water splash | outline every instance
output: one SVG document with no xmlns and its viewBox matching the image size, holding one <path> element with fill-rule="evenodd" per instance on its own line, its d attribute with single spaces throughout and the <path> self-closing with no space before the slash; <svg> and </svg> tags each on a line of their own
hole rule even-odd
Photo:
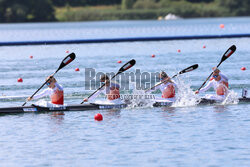
<svg viewBox="0 0 250 167">
<path fill-rule="evenodd" d="M 222 105 L 233 104 L 238 104 L 239 100 L 238 98 L 238 94 L 232 90 L 229 90 L 229 92 L 227 96 L 223 102 L 222 101 Z"/>
<path fill-rule="evenodd" d="M 136 83 L 135 82 L 131 82 L 132 90 L 133 90 L 132 92 L 132 96 L 130 97 L 133 97 L 129 99 L 126 101 L 130 104 L 128 106 L 131 108 L 139 107 L 142 108 L 152 107 L 154 102 L 155 102 L 154 95 L 151 95 L 147 93 L 145 93 L 145 90 L 138 90 L 134 87 L 136 87 Z"/>
<path fill-rule="evenodd" d="M 187 77 L 186 76 L 183 80 L 180 76 L 177 76 L 175 80 L 175 82 L 177 86 L 178 91 L 176 103 L 175 101 L 172 107 L 180 107 L 193 106 L 197 105 L 200 101 L 200 99 L 194 92 L 191 88 L 190 84 L 188 83 L 191 83 Z M 187 81 L 189 82 L 184 82 L 184 80 Z"/>
</svg>

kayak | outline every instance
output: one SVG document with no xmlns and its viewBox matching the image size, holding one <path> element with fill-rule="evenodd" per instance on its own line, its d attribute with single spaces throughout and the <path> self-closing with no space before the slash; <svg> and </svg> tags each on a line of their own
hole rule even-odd
<svg viewBox="0 0 250 167">
<path fill-rule="evenodd" d="M 88 104 L 76 104 L 68 105 L 57 107 L 45 107 L 32 104 L 31 106 L 24 106 L 10 107 L 6 107 L 0 108 L 0 114 L 9 114 L 14 113 L 12 114 L 25 113 L 48 112 L 67 111 L 79 111 L 96 110 L 115 109 L 120 109 L 125 108 L 129 105 L 124 103 L 122 104 L 100 104 L 90 103 Z M 153 105 L 153 107 L 167 107 L 171 106 L 174 102 L 165 102 L 161 100 L 162 101 L 156 101 Z M 215 100 L 213 100 L 202 98 L 198 105 L 217 104 L 219 104 L 222 103 Z M 239 103 L 248 103 L 250 102 L 250 98 L 239 98 Z"/>
<path fill-rule="evenodd" d="M 220 101 L 213 100 L 209 99 L 203 98 L 201 100 L 197 102 L 198 105 L 202 105 L 215 104 L 219 104 L 222 102 Z M 161 101 L 157 101 L 152 105 L 155 107 L 171 106 L 174 102 L 167 102 Z M 250 98 L 239 98 L 238 101 L 239 99 L 239 103 L 248 103 L 250 102 Z"/>
<path fill-rule="evenodd" d="M 127 107 L 127 104 L 97 104 L 92 103 L 88 104 L 75 104 L 62 106 L 50 107 L 45 107 L 32 104 L 31 106 L 24 106 L 10 107 L 6 107 L 0 108 L 0 114 L 11 114 L 11 113 L 15 114 L 19 113 L 40 112 L 47 112 L 66 111 L 84 111 L 88 110 L 113 109 L 121 109 Z"/>
</svg>

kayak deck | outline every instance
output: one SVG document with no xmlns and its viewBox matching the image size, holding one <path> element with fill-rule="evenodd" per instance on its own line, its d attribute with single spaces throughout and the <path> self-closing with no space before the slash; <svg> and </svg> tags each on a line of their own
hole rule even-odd
<svg viewBox="0 0 250 167">
<path fill-rule="evenodd" d="M 35 105 L 27 106 L 7 107 L 0 108 L 0 114 L 9 114 L 14 113 L 12 114 L 22 113 L 48 112 L 67 111 L 85 111 L 89 110 L 114 109 L 120 109 L 125 108 L 129 105 L 125 104 L 98 104 L 91 103 L 87 104 L 76 104 L 68 105 L 57 107 L 44 107 Z M 198 105 L 217 104 L 219 104 L 222 103 L 215 100 L 213 100 L 202 98 Z M 156 102 L 152 105 L 155 107 L 169 107 L 174 103 L 172 102 L 167 102 L 159 101 L 161 102 Z M 239 103 L 248 103 L 250 102 L 250 98 L 239 98 Z"/>
<path fill-rule="evenodd" d="M 19 113 L 38 112 L 47 112 L 66 111 L 83 111 L 90 110 L 109 109 L 119 109 L 127 107 L 127 104 L 94 104 L 90 103 L 92 104 L 78 104 L 68 105 L 57 107 L 44 107 L 35 105 L 27 106 L 9 107 L 0 108 L 0 112 L 1 114 L 14 113 Z"/>
<path fill-rule="evenodd" d="M 220 104 L 221 102 L 222 101 L 218 101 L 209 99 L 202 98 L 200 102 L 197 102 L 198 105 L 202 105 L 215 104 Z M 152 105 L 155 107 L 171 106 L 174 102 L 156 102 Z M 250 98 L 239 98 L 238 101 L 239 99 L 239 103 L 248 103 L 250 102 Z"/>
<path fill-rule="evenodd" d="M 202 104 L 200 105 L 205 104 L 214 104 L 221 103 L 221 101 L 219 101 L 208 99 L 202 98 L 199 104 Z M 250 98 L 239 98 L 238 101 L 239 99 L 239 103 L 246 103 L 250 102 Z"/>
</svg>

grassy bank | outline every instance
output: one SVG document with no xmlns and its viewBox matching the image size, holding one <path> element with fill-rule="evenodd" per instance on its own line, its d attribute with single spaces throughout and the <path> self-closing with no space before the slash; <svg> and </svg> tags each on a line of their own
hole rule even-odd
<svg viewBox="0 0 250 167">
<path fill-rule="evenodd" d="M 200 17 L 213 17 L 236 16 L 250 16 L 250 5 L 249 0 L 243 0 L 239 1 L 231 0 L 94 0 L 40 0 L 18 1 L 0 0 L 0 23 L 13 22 L 37 22 L 60 21 L 78 21 L 101 20 L 134 20 L 157 19 L 159 16 L 163 17 L 170 13 L 174 14 L 183 18 Z"/>
<path fill-rule="evenodd" d="M 165 16 L 169 13 L 175 14 L 184 18 L 199 17 L 213 17 L 230 16 L 224 8 L 220 8 L 213 4 L 200 4 L 198 5 L 191 5 L 181 9 L 177 7 L 166 8 L 154 9 L 131 9 L 121 10 L 120 6 L 107 6 L 85 7 L 72 7 L 68 6 L 61 8 L 56 8 L 55 12 L 55 16 L 58 21 L 86 21 L 97 20 L 95 21 L 102 20 L 137 20 L 156 19 L 161 16 Z"/>
</svg>

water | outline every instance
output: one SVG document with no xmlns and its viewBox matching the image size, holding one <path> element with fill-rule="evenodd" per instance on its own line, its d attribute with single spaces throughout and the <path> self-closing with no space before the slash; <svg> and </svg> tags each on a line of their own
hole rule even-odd
<svg viewBox="0 0 250 167">
<path fill-rule="evenodd" d="M 18 41 L 28 41 L 51 40 L 65 40 L 88 39 L 117 38 L 148 37 L 183 36 L 186 35 L 192 36 L 197 35 L 216 35 L 239 34 L 249 34 L 250 32 L 249 28 L 250 24 L 250 17 L 243 17 L 241 18 L 215 18 L 211 19 L 209 18 L 163 21 L 152 20 L 146 21 L 109 21 L 87 22 L 58 23 L 38 23 L 30 24 L 32 23 L 6 24 L 0 24 L 0 30 L 1 42 Z M 221 29 L 219 24 L 224 24 L 225 28 Z"/>
<path fill-rule="evenodd" d="M 148 107 L 123 109 L 119 111 L 104 110 L 100 111 L 68 112 L 63 115 L 56 116 L 51 114 L 30 114 L 8 115 L 0 116 L 0 166 L 250 166 L 250 149 L 249 142 L 250 137 L 248 109 L 249 104 L 232 105 L 184 106 L 178 106 L 171 108 L 156 108 Z M 116 72 L 122 66 L 116 62 L 120 60 L 124 63 L 133 58 L 137 61 L 136 66 L 128 71 L 134 72 L 136 68 L 144 72 L 157 72 L 165 69 L 170 76 L 191 65 L 200 64 L 198 69 L 179 77 L 180 81 L 187 87 L 188 91 L 197 89 L 211 72 L 211 68 L 217 65 L 225 51 L 234 43 L 237 47 L 236 52 L 220 66 L 221 71 L 230 78 L 230 89 L 240 96 L 242 88 L 249 88 L 250 75 L 248 71 L 250 65 L 249 60 L 250 49 L 248 45 L 250 41 L 249 38 L 227 39 L 144 42 L 96 44 L 2 47 L 0 49 L 1 60 L 0 65 L 0 94 L 8 96 L 22 96 L 18 98 L 1 100 L 1 107 L 21 105 L 27 97 L 34 93 L 36 89 L 40 87 L 46 77 L 57 69 L 62 59 L 67 55 L 66 51 L 75 52 L 77 57 L 71 64 L 59 71 L 56 75 L 58 82 L 64 86 L 65 96 L 65 103 L 79 103 L 93 91 L 85 90 L 84 82 L 85 78 L 84 68 L 95 68 L 97 72 Z M 176 28 L 174 35 L 181 34 L 185 35 L 196 34 L 210 34 L 222 33 L 218 26 L 221 20 L 225 25 L 225 33 L 234 33 L 242 31 L 249 33 L 249 18 L 228 18 L 230 19 L 207 19 L 181 20 L 168 23 L 155 21 L 150 21 L 150 27 L 148 21 L 118 22 L 101 22 L 85 23 L 72 23 L 52 24 L 18 24 L 14 25 L 8 24 L 0 26 L 8 28 L 8 33 L 4 35 L 3 40 L 9 41 L 14 40 L 69 39 L 75 38 L 81 32 L 91 32 L 96 28 L 102 36 L 109 35 L 101 32 L 112 32 L 113 37 L 120 36 L 120 34 L 140 36 L 152 35 L 159 36 L 166 33 L 163 29 L 168 29 L 172 26 Z M 93 117 L 98 112 L 102 113 L 104 118 L 103 122 L 96 122 Z M 161 29 L 153 29 L 150 35 L 147 31 L 138 31 L 161 25 Z M 134 35 L 130 28 L 134 23 L 137 31 Z M 19 77 L 23 77 L 24 83 L 16 83 Z M 36 36 L 40 31 L 40 26 L 45 28 L 40 35 Z M 10 37 L 11 33 L 20 35 L 16 38 Z M 248 69 L 245 72 L 239 69 L 244 66 Z M 213 29 L 205 28 L 212 25 L 217 27 Z M 80 72 L 73 71 L 76 67 L 80 68 Z M 52 30 L 61 35 L 50 34 Z M 97 37 L 93 34 L 88 34 L 92 38 Z M 164 28 L 163 24 L 172 24 Z M 235 29 L 226 29 L 234 25 Z M 71 31 L 71 35 L 68 35 L 67 31 Z M 186 27 L 192 27 L 192 31 Z M 181 53 L 176 52 L 180 49 Z M 156 57 L 152 58 L 153 53 Z M 34 58 L 30 59 L 31 54 Z"/>
</svg>

